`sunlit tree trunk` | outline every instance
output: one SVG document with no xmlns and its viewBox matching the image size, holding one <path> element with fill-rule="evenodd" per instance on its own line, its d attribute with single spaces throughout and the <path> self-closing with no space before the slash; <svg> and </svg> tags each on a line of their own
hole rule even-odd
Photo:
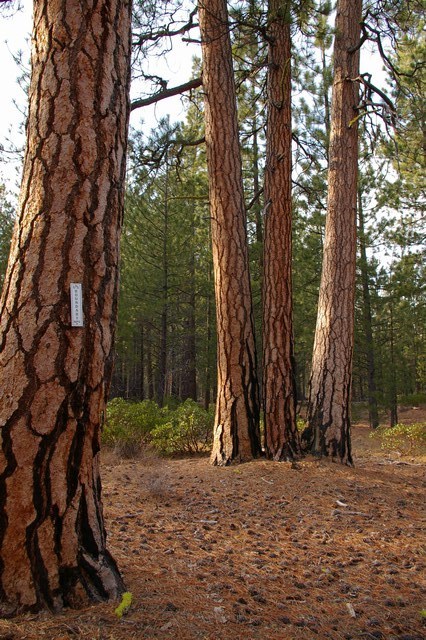
<svg viewBox="0 0 426 640">
<path fill-rule="evenodd" d="M 291 61 L 290 0 L 270 0 L 268 29 L 269 33 L 267 125 L 267 138 L 265 176 L 265 209 L 263 303 L 263 398 L 265 429 L 265 448 L 267 456 L 276 460 L 291 460 L 301 452 L 296 423 L 296 390 L 294 370 L 292 304 L 292 217 L 291 194 Z"/>
<path fill-rule="evenodd" d="M 211 361 L 211 356 L 214 351 L 213 344 L 213 339 L 214 333 L 212 329 L 212 325 L 214 320 L 213 315 L 213 297 L 211 293 L 212 271 L 209 265 L 208 278 L 207 303 L 206 316 L 206 344 L 205 363 L 206 361 L 205 370 L 205 388 L 204 401 L 203 405 L 205 410 L 209 410 L 211 399 L 211 380 L 212 376 Z"/>
<path fill-rule="evenodd" d="M 202 0 L 199 4 L 199 18 L 202 41 L 203 63 L 203 84 L 205 95 L 206 146 L 209 175 L 209 183 L 218 339 L 218 388 L 213 447 L 211 462 L 218 465 L 229 464 L 232 460 L 242 461 L 251 459 L 260 454 L 259 413 L 259 398 L 254 337 L 242 177 L 241 153 L 239 145 L 236 101 L 226 0 Z"/>
<path fill-rule="evenodd" d="M 353 341 L 356 250 L 356 221 L 358 142 L 357 121 L 358 85 L 355 80 L 359 73 L 359 48 L 362 0 L 338 0 L 336 10 L 336 30 L 334 50 L 334 70 L 329 157 L 328 200 L 322 275 L 320 288 L 310 387 L 308 411 L 308 426 L 303 435 L 308 450 L 317 454 L 339 459 L 344 463 L 351 464 L 350 411 Z"/>
<path fill-rule="evenodd" d="M 56 610 L 65 605 L 77 606 L 89 598 L 99 600 L 117 596 L 125 589 L 116 565 L 106 548 L 99 471 L 99 442 L 106 397 L 111 376 L 113 339 L 117 304 L 117 270 L 125 172 L 125 156 L 127 135 L 131 5 L 128 0 L 115 0 L 81 3 L 74 0 L 36 0 L 35 5 L 27 146 L 20 199 L 20 209 L 1 301 L 0 348 L 0 615 L 48 607 Z M 70 315 L 70 283 L 82 283 L 84 326 L 72 326 Z"/>
</svg>

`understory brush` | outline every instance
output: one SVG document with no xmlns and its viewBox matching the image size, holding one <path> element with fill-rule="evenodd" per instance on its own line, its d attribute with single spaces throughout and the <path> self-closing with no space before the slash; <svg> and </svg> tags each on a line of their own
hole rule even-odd
<svg viewBox="0 0 426 640">
<path fill-rule="evenodd" d="M 188 399 L 175 410 L 169 412 L 167 421 L 155 427 L 151 434 L 151 443 L 160 454 L 167 455 L 172 455 L 193 454 L 208 451 L 211 445 L 212 439 L 213 425 L 214 415 L 212 411 L 206 411 L 192 400 Z"/>
<path fill-rule="evenodd" d="M 106 418 L 102 436 L 103 444 L 112 448 L 120 455 L 124 457 L 132 457 L 139 453 L 141 449 L 149 443 L 152 430 L 166 420 L 167 409 L 162 409 L 153 400 L 147 400 L 140 402 L 134 402 L 119 398 L 115 398 L 107 404 Z"/>
<path fill-rule="evenodd" d="M 211 445 L 214 415 L 212 410 L 206 411 L 199 406 L 195 401 L 189 399 L 175 408 L 161 407 L 155 402 L 151 400 L 136 402 L 129 401 L 122 398 L 115 398 L 108 403 L 105 422 L 102 437 L 103 444 L 111 448 L 122 457 L 133 457 L 137 455 L 144 449 L 151 448 L 161 455 L 170 455 L 193 454 L 208 450 Z"/>
<path fill-rule="evenodd" d="M 424 423 L 402 424 L 398 424 L 393 427 L 380 427 L 371 433 L 369 437 L 380 440 L 382 449 L 389 452 L 397 452 L 403 455 L 419 455 L 426 454 L 426 424 Z"/>
<path fill-rule="evenodd" d="M 426 404 L 426 393 L 417 392 L 419 393 L 415 393 L 404 395 L 398 396 L 398 404 L 402 406 L 410 406 L 408 407 L 423 405 L 421 404 Z"/>
</svg>

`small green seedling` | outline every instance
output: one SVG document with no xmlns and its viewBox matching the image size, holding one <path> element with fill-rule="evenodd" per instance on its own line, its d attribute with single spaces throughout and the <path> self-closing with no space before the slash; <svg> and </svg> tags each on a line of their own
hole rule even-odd
<svg viewBox="0 0 426 640">
<path fill-rule="evenodd" d="M 420 615 L 423 620 L 426 620 L 426 609 L 422 609 L 420 612 Z"/>
<path fill-rule="evenodd" d="M 115 614 L 116 614 L 118 618 L 120 618 L 127 613 L 131 605 L 132 601 L 132 593 L 130 592 L 124 592 L 122 596 L 122 598 L 121 602 L 117 608 L 115 610 Z"/>
</svg>

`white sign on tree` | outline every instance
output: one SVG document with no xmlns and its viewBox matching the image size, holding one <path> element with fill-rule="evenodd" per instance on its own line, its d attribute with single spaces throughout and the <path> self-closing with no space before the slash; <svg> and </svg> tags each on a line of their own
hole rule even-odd
<svg viewBox="0 0 426 640">
<path fill-rule="evenodd" d="M 71 313 L 71 326 L 76 327 L 84 327 L 83 318 L 82 291 L 82 283 L 71 283 L 70 286 Z"/>
</svg>

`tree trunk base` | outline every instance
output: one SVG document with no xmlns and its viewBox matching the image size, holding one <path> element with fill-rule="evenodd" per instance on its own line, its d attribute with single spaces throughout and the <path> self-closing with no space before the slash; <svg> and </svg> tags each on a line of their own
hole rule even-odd
<svg viewBox="0 0 426 640">
<path fill-rule="evenodd" d="M 30 612 L 35 613 L 47 609 L 54 613 L 58 613 L 66 608 L 79 609 L 91 603 L 98 603 L 110 600 L 119 600 L 126 589 L 116 564 L 109 552 L 105 550 L 98 558 L 94 558 L 85 553 L 81 554 L 80 567 L 72 569 L 63 569 L 60 573 L 60 588 L 47 599 L 44 594 L 34 593 L 35 600 L 33 603 L 23 602 L 18 599 L 14 602 L 0 599 L 0 618 L 10 618 Z"/>
</svg>

